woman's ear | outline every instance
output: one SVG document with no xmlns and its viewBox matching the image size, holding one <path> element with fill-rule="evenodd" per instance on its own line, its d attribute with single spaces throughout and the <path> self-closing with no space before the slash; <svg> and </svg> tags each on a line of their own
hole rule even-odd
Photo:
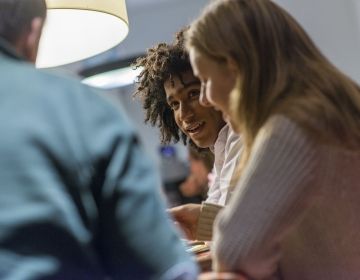
<svg viewBox="0 0 360 280">
<path fill-rule="evenodd" d="M 227 57 L 226 60 L 226 66 L 227 70 L 226 71 L 228 76 L 228 80 L 231 81 L 233 87 L 235 87 L 238 79 L 241 75 L 240 76 L 240 71 L 238 66 L 236 62 L 233 58 L 229 57 Z"/>
<path fill-rule="evenodd" d="M 227 73 L 228 73 L 230 80 L 231 78 L 234 85 L 235 85 L 237 80 L 240 75 L 240 71 L 238 65 L 235 60 L 231 57 L 227 57 L 226 60 Z"/>
<path fill-rule="evenodd" d="M 239 74 L 239 68 L 236 62 L 232 57 L 228 56 L 226 59 L 227 66 L 230 71 L 237 75 Z"/>
<path fill-rule="evenodd" d="M 44 19 L 40 18 L 41 17 L 37 17 L 32 20 L 30 25 L 30 29 L 26 35 L 25 34 L 26 37 L 24 49 L 23 54 L 25 58 L 34 63 L 35 63 L 37 55 L 40 38 L 41 36 Z"/>
</svg>

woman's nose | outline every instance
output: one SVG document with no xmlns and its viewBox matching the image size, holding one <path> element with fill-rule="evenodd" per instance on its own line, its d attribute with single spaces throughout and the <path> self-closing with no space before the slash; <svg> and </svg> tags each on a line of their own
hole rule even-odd
<svg viewBox="0 0 360 280">
<path fill-rule="evenodd" d="M 199 98 L 199 101 L 201 105 L 206 107 L 210 107 L 212 106 L 210 102 L 208 100 L 206 96 L 206 94 L 204 90 L 201 90 Z"/>
</svg>

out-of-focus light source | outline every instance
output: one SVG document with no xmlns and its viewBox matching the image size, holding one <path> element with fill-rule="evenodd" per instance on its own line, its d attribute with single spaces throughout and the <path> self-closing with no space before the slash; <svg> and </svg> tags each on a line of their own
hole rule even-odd
<svg viewBox="0 0 360 280">
<path fill-rule="evenodd" d="M 88 77 L 82 80 L 82 82 L 88 85 L 99 88 L 106 89 L 111 89 L 118 88 L 132 84 L 135 82 L 137 77 L 140 73 L 142 69 L 140 68 L 134 69 L 131 67 L 127 67 L 118 69 L 94 75 L 95 76 Z"/>
<path fill-rule="evenodd" d="M 48 10 L 47 17 L 40 42 L 38 56 L 36 64 L 38 68 L 54 67 L 78 61 L 95 55 L 105 51 L 119 44 L 128 35 L 128 21 L 125 0 L 46 0 Z"/>
</svg>

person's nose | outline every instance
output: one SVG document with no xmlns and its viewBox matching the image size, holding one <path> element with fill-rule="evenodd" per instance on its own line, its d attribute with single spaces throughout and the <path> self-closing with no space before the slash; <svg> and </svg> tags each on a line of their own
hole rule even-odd
<svg viewBox="0 0 360 280">
<path fill-rule="evenodd" d="M 200 104 L 205 107 L 210 107 L 212 106 L 210 102 L 208 100 L 206 96 L 206 93 L 204 88 L 202 85 L 201 89 L 199 99 Z"/>
<path fill-rule="evenodd" d="M 187 121 L 194 117 L 194 112 L 190 105 L 188 104 L 183 103 L 181 104 L 180 105 L 180 119 L 183 121 Z"/>
</svg>

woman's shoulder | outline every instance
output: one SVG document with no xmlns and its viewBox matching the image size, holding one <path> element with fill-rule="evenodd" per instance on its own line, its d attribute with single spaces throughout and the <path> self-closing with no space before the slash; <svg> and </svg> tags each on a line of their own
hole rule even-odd
<svg viewBox="0 0 360 280">
<path fill-rule="evenodd" d="M 259 132 L 260 133 L 264 133 L 273 135 L 277 135 L 290 136 L 292 135 L 297 136 L 295 135 L 301 136 L 299 135 L 305 136 L 306 134 L 305 130 L 304 130 L 300 124 L 289 117 L 285 115 L 276 114 L 268 118 L 268 119 L 261 128 Z"/>
</svg>

